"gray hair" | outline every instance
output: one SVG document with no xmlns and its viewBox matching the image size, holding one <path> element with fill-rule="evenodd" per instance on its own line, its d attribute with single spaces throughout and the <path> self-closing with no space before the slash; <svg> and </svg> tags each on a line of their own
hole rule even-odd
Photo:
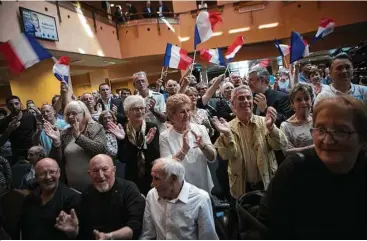
<svg viewBox="0 0 367 241">
<path fill-rule="evenodd" d="M 140 71 L 136 73 L 134 73 L 132 77 L 133 81 L 139 76 L 144 76 L 145 79 L 147 79 L 147 76 L 145 72 L 144 71 Z"/>
<path fill-rule="evenodd" d="M 46 155 L 46 151 L 44 147 L 39 145 L 37 146 L 32 146 L 28 151 L 32 149 L 33 150 L 38 154 L 39 158 L 38 160 L 40 160 L 46 157 L 47 153 Z"/>
<path fill-rule="evenodd" d="M 70 109 L 74 109 L 78 111 L 79 112 L 84 114 L 84 117 L 87 121 L 88 122 L 92 120 L 91 114 L 90 113 L 87 107 L 82 101 L 78 100 L 74 101 L 72 101 L 67 104 L 64 110 L 64 116 L 67 117 L 67 114 Z M 67 119 L 69 118 L 65 118 L 65 121 L 68 122 Z M 70 124 L 69 122 L 68 124 Z"/>
<path fill-rule="evenodd" d="M 140 105 L 140 104 L 144 106 L 145 108 L 146 104 L 146 103 L 143 97 L 139 95 L 131 95 L 127 97 L 126 98 L 123 103 L 123 105 L 125 113 L 128 113 L 132 107 L 137 106 L 135 105 Z"/>
<path fill-rule="evenodd" d="M 247 90 L 251 92 L 252 95 L 252 92 L 249 86 L 247 85 L 241 85 L 239 86 L 233 89 L 235 90 L 232 91 L 231 98 L 231 102 L 233 102 L 237 96 L 237 93 L 242 90 Z"/>
<path fill-rule="evenodd" d="M 156 160 L 155 160 L 154 164 L 161 163 L 162 165 L 161 170 L 165 173 L 167 177 L 169 177 L 173 175 L 177 177 L 178 181 L 180 182 L 184 181 L 185 171 L 185 169 L 183 165 L 178 161 L 172 158 L 168 157 L 164 158 L 160 158 Z"/>
<path fill-rule="evenodd" d="M 254 67 L 250 69 L 252 70 L 249 71 L 249 75 L 256 72 L 258 77 L 260 78 L 264 78 L 267 85 L 269 83 L 270 79 L 270 75 L 267 69 L 263 67 L 257 66 Z"/>
</svg>

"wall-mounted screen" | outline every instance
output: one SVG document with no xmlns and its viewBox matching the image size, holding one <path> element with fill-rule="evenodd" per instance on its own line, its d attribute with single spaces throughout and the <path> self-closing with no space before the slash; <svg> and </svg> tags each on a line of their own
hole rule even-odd
<svg viewBox="0 0 367 241">
<path fill-rule="evenodd" d="M 20 14 L 22 19 L 23 31 L 37 38 L 54 41 L 58 41 L 58 34 L 57 30 L 56 21 L 54 17 L 43 14 L 32 10 L 20 7 Z"/>
</svg>

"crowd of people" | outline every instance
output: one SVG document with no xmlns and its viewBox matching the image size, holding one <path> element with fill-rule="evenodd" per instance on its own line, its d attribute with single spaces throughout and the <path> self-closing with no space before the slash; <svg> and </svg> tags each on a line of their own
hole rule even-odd
<svg viewBox="0 0 367 241">
<path fill-rule="evenodd" d="M 61 83 L 60 95 L 54 97 L 51 104 L 43 104 L 39 110 L 32 100 L 26 102 L 26 109 L 18 96 L 9 96 L 6 101 L 8 112 L 0 108 L 0 152 L 0 184 L 7 193 L 11 189 L 25 196 L 19 217 L 12 232 L 8 231 L 11 238 L 39 239 L 218 239 L 212 203 L 213 179 L 218 179 L 227 201 L 234 202 L 248 193 L 259 190 L 266 192 L 256 218 L 267 227 L 267 232 L 261 234 L 263 238 L 280 239 L 317 239 L 366 238 L 365 229 L 367 222 L 367 157 L 365 148 L 367 143 L 367 87 L 352 83 L 353 65 L 347 55 L 338 55 L 333 59 L 328 73 L 309 62 L 302 63 L 292 77 L 286 70 L 280 71 L 272 85 L 268 69 L 257 66 L 250 69 L 247 77 L 232 72 L 228 78 L 221 74 L 207 84 L 199 81 L 187 71 L 179 81 L 160 79 L 156 82 L 155 91 L 151 89 L 145 72 L 135 73 L 132 78 L 136 93 L 123 88 L 114 96 L 109 85 L 103 82 L 97 91 L 74 97 L 71 90 L 65 83 Z M 212 162 L 219 162 L 218 170 L 225 174 L 225 178 L 216 177 L 209 167 Z"/>
</svg>

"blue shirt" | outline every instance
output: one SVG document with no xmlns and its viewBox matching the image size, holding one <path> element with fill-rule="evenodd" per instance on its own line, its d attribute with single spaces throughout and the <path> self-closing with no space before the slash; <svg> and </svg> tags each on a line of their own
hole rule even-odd
<svg viewBox="0 0 367 241">
<path fill-rule="evenodd" d="M 51 150 L 52 146 L 52 139 L 48 137 L 43 129 L 41 132 L 40 139 L 42 144 L 46 151 L 47 156 L 48 156 Z M 69 123 L 68 125 L 65 120 L 59 119 L 57 119 L 55 123 L 55 126 L 60 129 L 62 130 L 68 127 L 69 127 Z"/>
</svg>

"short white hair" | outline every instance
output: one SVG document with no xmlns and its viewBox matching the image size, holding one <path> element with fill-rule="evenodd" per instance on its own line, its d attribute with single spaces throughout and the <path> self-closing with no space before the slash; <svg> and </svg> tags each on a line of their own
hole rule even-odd
<svg viewBox="0 0 367 241">
<path fill-rule="evenodd" d="M 257 76 L 260 78 L 264 78 L 266 83 L 268 84 L 270 80 L 270 75 L 267 69 L 263 67 L 259 66 L 254 66 L 256 67 L 251 68 L 248 74 L 250 75 L 251 74 L 256 72 Z"/>
<path fill-rule="evenodd" d="M 231 98 L 231 102 L 233 102 L 237 96 L 237 93 L 242 90 L 246 90 L 249 91 L 252 95 L 252 92 L 249 86 L 245 85 L 241 85 L 239 86 L 233 89 L 235 90 L 232 91 Z"/>
<path fill-rule="evenodd" d="M 125 113 L 128 113 L 132 107 L 139 105 L 146 106 L 146 103 L 143 97 L 139 95 L 131 95 L 127 97 L 126 98 L 123 103 L 123 105 Z"/>
<path fill-rule="evenodd" d="M 79 112 L 84 114 L 84 117 L 87 121 L 88 122 L 92 120 L 91 114 L 90 113 L 87 107 L 82 101 L 78 100 L 74 101 L 72 101 L 67 104 L 64 110 L 64 114 L 65 120 L 69 125 L 71 123 L 68 123 L 67 113 L 72 109 L 73 109 Z"/>
<path fill-rule="evenodd" d="M 165 157 L 167 158 L 160 158 L 156 160 L 155 160 L 154 164 L 160 163 L 161 165 L 161 170 L 165 173 L 167 178 L 173 175 L 177 177 L 178 181 L 180 182 L 184 181 L 185 171 L 185 169 L 181 162 L 169 157 Z"/>
<path fill-rule="evenodd" d="M 222 83 L 220 87 L 220 92 L 223 97 L 224 97 L 224 92 L 225 90 L 228 86 L 232 86 L 234 89 L 234 87 L 233 83 L 229 81 L 226 81 Z"/>
</svg>

